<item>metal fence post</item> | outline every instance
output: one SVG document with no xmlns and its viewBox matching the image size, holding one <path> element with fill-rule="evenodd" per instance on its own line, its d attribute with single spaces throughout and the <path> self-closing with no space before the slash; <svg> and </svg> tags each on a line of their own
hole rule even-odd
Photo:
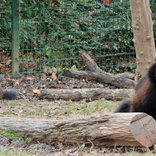
<svg viewBox="0 0 156 156">
<path fill-rule="evenodd" d="M 13 78 L 17 78 L 19 75 L 19 30 L 18 25 L 19 27 L 18 18 L 18 2 L 19 4 L 18 0 L 12 0 L 12 76 Z"/>
</svg>

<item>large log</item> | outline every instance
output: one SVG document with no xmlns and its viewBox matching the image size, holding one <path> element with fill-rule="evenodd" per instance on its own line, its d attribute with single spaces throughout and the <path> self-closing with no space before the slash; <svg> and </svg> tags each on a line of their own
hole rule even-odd
<svg viewBox="0 0 156 156">
<path fill-rule="evenodd" d="M 83 117 L 64 121 L 58 121 L 35 119 L 14 118 L 4 117 L 0 117 L 0 130 L 6 129 L 11 131 L 15 133 L 19 136 L 27 138 L 31 138 L 34 140 L 47 143 L 56 144 L 57 142 L 66 143 L 90 144 L 94 144 L 98 146 L 137 146 L 150 147 L 156 143 L 156 121 L 150 116 L 144 113 L 116 113 L 114 114 L 109 114 L 94 116 Z"/>
<path fill-rule="evenodd" d="M 105 98 L 107 100 L 122 100 L 126 98 L 130 98 L 133 92 L 133 89 L 112 89 L 94 88 L 84 88 L 82 89 L 46 89 L 42 90 L 39 92 L 40 96 L 40 98 L 47 99 L 53 99 L 58 100 L 56 99 L 70 100 L 74 100 L 76 101 L 84 99 L 96 100 L 101 98 Z"/>
<path fill-rule="evenodd" d="M 79 78 L 85 78 L 90 80 L 94 80 L 105 83 L 113 85 L 120 88 L 134 88 L 134 81 L 127 78 L 127 77 L 119 75 L 115 75 L 104 71 L 99 68 L 95 62 L 86 52 L 82 51 L 79 52 L 81 58 L 83 61 L 87 66 L 89 70 L 90 71 L 78 71 L 68 70 L 64 70 L 63 75 L 68 77 Z"/>
</svg>

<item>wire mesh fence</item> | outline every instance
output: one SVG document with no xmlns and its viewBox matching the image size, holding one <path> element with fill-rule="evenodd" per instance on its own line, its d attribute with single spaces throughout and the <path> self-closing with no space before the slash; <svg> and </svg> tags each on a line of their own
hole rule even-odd
<svg viewBox="0 0 156 156">
<path fill-rule="evenodd" d="M 134 71 L 135 67 L 135 51 L 133 43 L 133 37 L 131 23 L 131 18 L 129 2 L 128 0 L 72 0 L 68 1 L 62 0 L 28 1 L 20 0 L 18 10 L 18 22 L 19 50 L 19 69 L 20 75 L 26 74 L 29 75 L 40 74 L 45 71 L 54 67 L 60 72 L 63 68 L 76 68 L 80 69 L 85 68 L 79 58 L 78 52 L 81 50 L 87 51 L 95 60 L 98 65 L 103 69 L 109 72 L 113 72 Z M 12 37 L 11 27 L 13 23 L 11 19 L 12 11 L 11 6 L 12 2 L 3 0 L 0 4 L 0 50 L 1 66 L 0 70 L 1 76 L 7 73 L 11 73 L 11 58 L 12 44 L 11 35 Z M 154 25 L 154 35 L 156 38 L 156 5 L 155 0 L 150 0 Z"/>
</svg>

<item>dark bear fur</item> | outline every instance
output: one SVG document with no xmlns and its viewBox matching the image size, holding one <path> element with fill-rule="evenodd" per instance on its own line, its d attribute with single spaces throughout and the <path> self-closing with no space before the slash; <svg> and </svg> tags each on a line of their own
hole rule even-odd
<svg viewBox="0 0 156 156">
<path fill-rule="evenodd" d="M 2 99 L 7 100 L 13 100 L 17 99 L 17 95 L 16 91 L 3 91 L 2 94 Z"/>
<path fill-rule="evenodd" d="M 154 63 L 149 69 L 147 75 L 146 75 L 142 78 L 141 78 L 136 86 L 134 91 L 134 95 L 130 100 L 126 101 L 125 101 L 116 109 L 115 113 L 118 112 L 142 112 L 147 113 L 147 114 L 152 116 L 155 120 L 156 118 L 156 63 Z"/>
</svg>

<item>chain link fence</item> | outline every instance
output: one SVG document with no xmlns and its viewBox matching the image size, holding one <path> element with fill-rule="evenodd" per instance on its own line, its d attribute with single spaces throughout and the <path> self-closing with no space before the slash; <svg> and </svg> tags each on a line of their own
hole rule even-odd
<svg viewBox="0 0 156 156">
<path fill-rule="evenodd" d="M 0 4 L 0 62 L 1 60 L 0 69 L 0 75 L 3 76 L 12 72 L 11 63 L 12 62 L 11 53 L 14 46 L 18 49 L 19 47 L 19 59 L 15 61 L 19 64 L 19 72 L 21 77 L 24 74 L 31 76 L 37 74 L 39 75 L 48 70 L 54 67 L 61 73 L 62 69 L 66 68 L 83 69 L 85 68 L 80 59 L 78 53 L 80 50 L 84 50 L 90 54 L 95 60 L 99 67 L 109 72 L 120 72 L 129 71 L 134 72 L 135 68 L 135 49 L 133 43 L 133 36 L 131 24 L 131 18 L 129 0 L 72 0 L 68 1 L 62 0 L 49 0 L 41 1 L 37 0 L 29 1 L 20 0 L 19 5 L 17 9 L 17 25 L 14 25 L 14 20 L 16 16 L 14 13 L 16 11 L 12 4 L 17 2 L 17 0 L 9 1 L 3 0 Z M 152 12 L 152 16 L 154 23 L 154 35 L 156 39 L 156 0 L 150 0 Z M 15 30 L 10 28 L 14 26 Z"/>
</svg>

